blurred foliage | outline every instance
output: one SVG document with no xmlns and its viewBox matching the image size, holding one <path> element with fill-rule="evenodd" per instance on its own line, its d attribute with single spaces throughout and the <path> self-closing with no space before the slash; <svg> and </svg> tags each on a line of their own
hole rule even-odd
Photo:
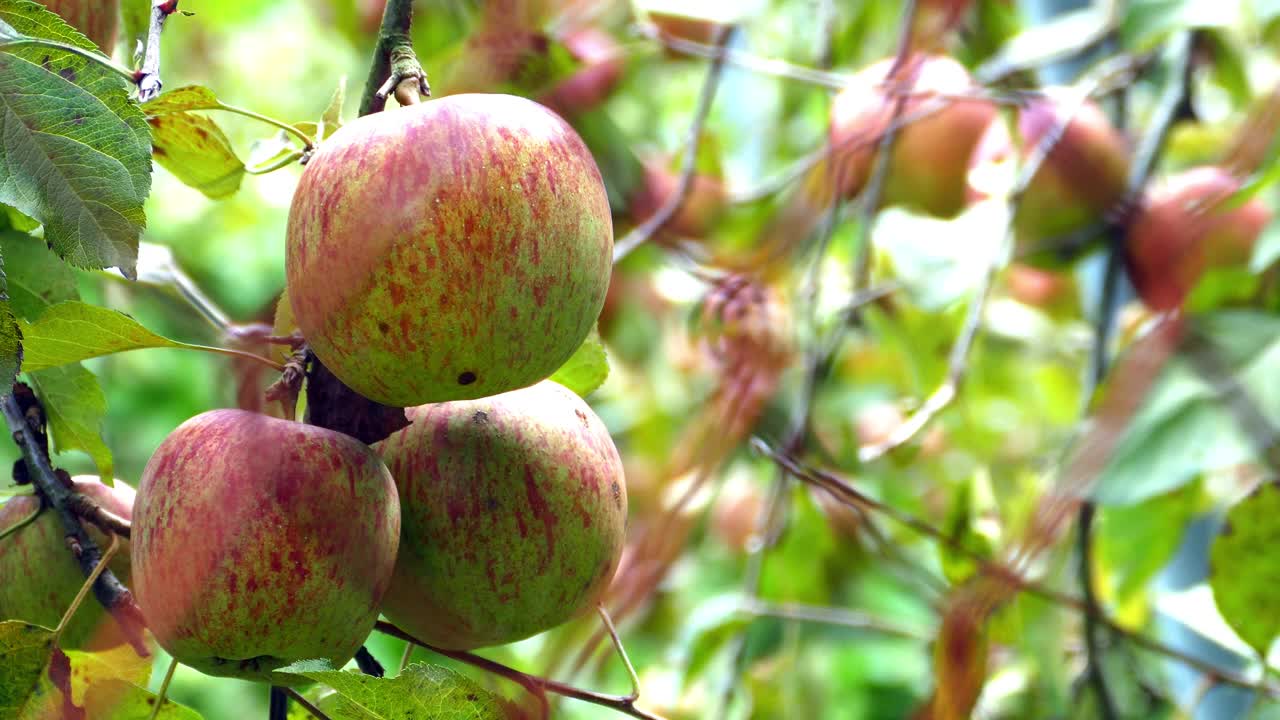
<svg viewBox="0 0 1280 720">
<path fill-rule="evenodd" d="M 729 48 L 745 61 L 728 64 L 704 125 L 696 167 L 722 184 L 725 204 L 700 238 L 663 232 L 617 264 L 599 331 L 609 362 L 605 381 L 594 353 L 575 382 L 610 428 L 627 467 L 633 551 L 663 566 L 652 578 L 625 560 L 613 600 L 624 644 L 641 677 L 641 705 L 671 718 L 724 717 L 871 719 L 945 717 L 944 702 L 980 718 L 1097 718 L 1097 699 L 1086 682 L 1081 611 L 1034 593 L 989 593 L 975 555 L 1002 558 L 1044 541 L 1025 573 L 1072 597 L 1080 592 L 1070 532 L 1043 526 L 1058 491 L 1097 499 L 1092 577 L 1107 617 L 1196 658 L 1257 676 L 1280 670 L 1274 625 L 1274 586 L 1256 583 L 1277 573 L 1273 497 L 1255 488 L 1275 481 L 1280 293 L 1271 266 L 1280 253 L 1280 222 L 1267 226 L 1250 266 L 1204 278 L 1188 327 L 1216 363 L 1213 375 L 1194 348 L 1154 362 L 1140 344 L 1160 323 L 1124 285 L 1115 318 L 1113 381 L 1084 398 L 1105 263 L 1099 251 L 1037 279 L 1003 260 L 955 401 L 919 433 L 878 457 L 868 456 L 938 389 L 989 260 L 1004 250 L 1007 210 L 997 197 L 940 220 L 903 206 L 865 214 L 857 201 L 841 205 L 820 259 L 807 236 L 749 268 L 765 279 L 735 283 L 707 270 L 722 260 L 747 258 L 791 194 L 761 192 L 826 142 L 832 86 L 895 52 L 903 3 L 706 0 L 701 3 L 420 0 L 412 38 L 436 96 L 464 90 L 506 91 L 545 99 L 586 64 L 571 50 L 573 29 L 602 28 L 616 43 L 619 80 L 602 105 L 566 113 L 598 158 L 614 208 L 617 239 L 645 219 L 637 199 L 654 167 L 679 172 L 709 62 L 657 43 L 647 9 L 739 23 Z M 1135 148 L 1158 114 L 1170 39 L 1196 29 L 1187 101 L 1156 165 L 1156 176 L 1242 154 L 1238 141 L 1280 80 L 1280 3 L 1272 1 L 1144 0 L 1105 2 L 1049 20 L 1058 2 L 921 2 L 921 13 L 958 5 L 957 23 L 932 41 L 979 76 L 1001 68 L 1000 98 L 1043 83 L 1047 55 L 1116 20 L 1073 81 L 1124 53 L 1150 53 L 1156 70 L 1126 84 L 1124 142 Z M 373 49 L 381 3 L 374 0 L 184 1 L 163 32 L 164 87 L 204 86 L 219 100 L 324 135 L 318 123 L 352 119 Z M 206 297 L 237 323 L 272 322 L 284 281 L 284 230 L 300 165 L 241 178 L 242 163 L 259 167 L 289 154 L 276 129 L 239 114 L 180 112 L 214 121 L 216 160 L 178 179 L 160 160 L 146 204 L 145 242 L 164 247 Z M 59 441 L 56 464 L 78 474 L 104 465 L 132 484 L 164 436 L 192 414 L 236 403 L 236 376 L 223 356 L 170 347 L 86 359 L 106 398 L 100 429 L 114 461 Z M 74 298 L 127 313 L 153 334 L 185 343 L 224 346 L 230 341 L 155 276 L 144 251 L 136 284 L 107 271 L 50 276 L 51 296 L 10 285 L 8 293 L 24 328 L 47 303 Z M 1201 704 L 1203 678 L 1112 633 L 1101 661 L 1124 717 L 1280 717 L 1275 698 L 1250 695 Z M 500 662 L 607 692 L 626 693 L 630 679 L 591 615 L 526 641 L 482 653 Z M 867 497 L 939 529 L 946 543 L 787 477 L 749 438 L 783 449 L 805 410 L 810 413 L 801 459 L 839 475 Z M 179 668 L 167 695 L 211 720 L 265 716 L 267 688 Z M 403 662 L 440 664 L 509 699 L 525 702 L 514 684 L 376 633 L 367 646 L 393 674 Z M 1264 121 L 1247 192 L 1271 210 L 1280 209 L 1280 135 Z M 865 237 L 872 240 L 871 287 L 880 293 L 848 324 L 855 258 Z M 813 350 L 847 324 L 809 403 L 805 371 Z M 1187 530 L 1225 514 L 1232 530 L 1213 551 L 1213 593 L 1209 592 L 1210 541 Z M 0 217 L 5 264 L 34 249 L 9 250 L 29 219 Z M 556 717 L 605 718 L 604 708 L 552 697 Z M 167 144 L 206 159 L 211 150 L 180 134 Z M 158 690 L 170 659 L 158 649 L 148 688 Z M 760 516 L 779 497 L 773 529 L 761 534 Z M 335 116 L 331 100 L 346 77 L 346 108 Z M 92 434 L 99 417 L 88 411 L 77 426 Z M 124 40 L 114 56 L 127 63 L 132 47 Z"/>
</svg>

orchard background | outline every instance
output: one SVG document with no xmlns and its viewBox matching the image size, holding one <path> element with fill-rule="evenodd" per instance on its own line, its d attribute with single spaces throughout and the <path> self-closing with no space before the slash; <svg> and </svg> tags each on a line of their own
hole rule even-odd
<svg viewBox="0 0 1280 720">
<path fill-rule="evenodd" d="M 1280 298 L 1272 268 L 1280 253 L 1280 4 L 1273 0 L 570 2 L 415 2 L 410 39 L 435 96 L 502 91 L 543 101 L 578 130 L 602 171 L 613 214 L 616 264 L 595 336 L 556 377 L 586 396 L 618 444 L 630 505 L 626 551 L 605 603 L 637 676 L 639 700 L 630 701 L 630 677 L 595 613 L 524 641 L 451 658 L 373 632 L 365 645 L 391 680 L 326 679 L 300 693 L 333 717 L 537 717 L 543 690 L 555 717 L 1280 718 Z M 304 154 L 300 135 L 323 144 L 385 77 L 366 82 L 382 16 L 381 2 L 124 1 L 113 69 L 85 56 L 92 45 L 25 0 L 0 0 L 0 252 L 6 277 L 5 380 L 19 369 L 48 419 L 54 467 L 137 483 L 149 456 L 178 424 L 207 409 L 238 406 L 280 412 L 263 394 L 280 374 L 261 363 L 172 342 L 234 349 L 284 362 L 289 350 L 262 341 L 285 283 L 285 226 Z M 56 651 L 0 632 L 0 716 L 148 718 L 171 663 L 161 648 L 140 659 L 126 644 L 104 653 Z M 297 701 L 268 708 L 268 686 L 177 669 L 160 718 L 308 717 Z M 0 494 L 31 495 L 30 471 L 17 444 L 0 446 L 16 472 Z M 76 212 L 105 205 L 116 218 L 89 231 Z M 960 66 L 921 70 L 920 53 L 952 57 Z M 58 139 L 77 138 L 45 182 Z"/>
</svg>

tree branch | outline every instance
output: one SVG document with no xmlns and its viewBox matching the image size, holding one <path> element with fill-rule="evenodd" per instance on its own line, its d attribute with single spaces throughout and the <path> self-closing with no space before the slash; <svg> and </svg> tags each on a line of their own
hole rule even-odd
<svg viewBox="0 0 1280 720">
<path fill-rule="evenodd" d="M 755 448 L 794 477 L 806 483 L 826 490 L 843 503 L 855 509 L 877 512 L 902 525 L 949 548 L 975 562 L 981 572 L 1011 584 L 1019 591 L 1029 593 L 1062 607 L 1093 617 L 1110 631 L 1139 647 L 1177 661 L 1220 682 L 1264 694 L 1273 698 L 1280 698 L 1280 684 L 1270 681 L 1265 670 L 1256 681 L 1233 670 L 1225 669 L 1149 637 L 1138 631 L 1123 626 L 1096 607 L 1090 607 L 1084 600 L 1053 589 L 1039 582 L 1028 579 L 1006 565 L 976 551 L 940 528 L 936 527 L 921 519 L 867 496 L 833 473 L 814 468 L 795 458 L 775 449 L 757 437 L 752 443 Z"/>
<path fill-rule="evenodd" d="M 1098 387 L 1105 379 L 1110 366 L 1110 341 L 1118 310 L 1122 277 L 1122 260 L 1131 208 L 1138 202 L 1161 154 L 1171 127 L 1187 97 L 1191 43 L 1190 34 L 1185 32 L 1170 40 L 1174 53 L 1172 79 L 1162 95 L 1152 124 L 1142 140 L 1126 183 L 1126 197 L 1121 209 L 1108 217 L 1105 236 L 1108 242 L 1104 277 L 1094 323 L 1094 341 L 1082 399 L 1085 417 Z M 1081 501 L 1077 516 L 1077 535 L 1078 577 L 1086 609 L 1083 631 L 1086 651 L 1085 675 L 1097 698 L 1100 716 L 1105 720 L 1119 717 L 1102 666 L 1102 647 L 1100 636 L 1105 628 L 1099 619 L 1100 612 L 1093 576 L 1092 527 L 1097 507 L 1088 499 Z"/>
<path fill-rule="evenodd" d="M 722 77 L 726 57 L 722 52 L 711 61 L 687 137 L 681 171 L 675 190 L 662 206 L 641 224 L 633 229 L 615 244 L 613 259 L 615 265 L 668 224 L 684 204 L 692 188 L 698 153 L 705 123 Z M 736 33 L 736 25 L 720 28 L 715 47 L 719 49 L 725 48 Z"/>
<path fill-rule="evenodd" d="M 404 76 L 391 82 L 397 70 L 404 71 L 417 67 L 421 84 L 419 91 L 426 96 L 430 94 L 426 79 L 414 55 L 409 35 L 412 18 L 412 0 L 386 0 L 380 29 L 359 110 L 361 116 L 382 111 L 388 94 Z M 383 91 L 386 84 L 392 86 Z"/>
<path fill-rule="evenodd" d="M 86 495 L 79 493 L 71 493 L 68 502 L 69 509 L 82 519 L 92 523 L 106 533 L 112 533 L 126 539 L 131 538 L 131 522 L 124 518 L 104 508 Z"/>
<path fill-rule="evenodd" d="M 157 96 L 161 92 L 162 84 L 159 76 L 160 68 L 160 42 L 162 29 L 169 15 L 177 11 L 179 0 L 154 0 L 142 64 L 134 77 L 139 89 L 139 101 L 145 102 Z"/>
<path fill-rule="evenodd" d="M 44 411 L 33 392 L 24 384 L 15 382 L 12 393 L 0 398 L 0 409 L 22 454 L 28 476 L 45 502 L 57 515 L 64 529 L 71 550 L 86 577 L 93 573 L 102 555 L 101 550 L 88 534 L 71 508 L 73 492 L 60 480 L 50 463 L 42 437 Z M 150 654 L 142 635 L 144 621 L 131 593 L 109 569 L 103 569 L 93 586 L 95 597 L 117 622 L 123 633 L 139 656 L 146 657 Z"/>
<path fill-rule="evenodd" d="M 644 720 L 663 720 L 661 717 L 638 708 L 634 705 L 636 697 L 611 695 L 582 689 L 557 681 L 526 673 L 470 652 L 442 649 L 427 644 L 387 621 L 378 620 L 375 630 L 420 646 L 438 654 L 473 666 L 505 678 L 520 685 L 536 696 L 548 692 L 608 708 L 620 713 Z"/>
</svg>

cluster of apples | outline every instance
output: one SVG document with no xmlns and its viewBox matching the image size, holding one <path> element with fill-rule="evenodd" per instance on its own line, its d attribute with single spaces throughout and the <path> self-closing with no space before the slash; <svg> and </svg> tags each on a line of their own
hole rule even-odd
<svg viewBox="0 0 1280 720">
<path fill-rule="evenodd" d="M 581 139 L 559 116 L 533 101 L 508 95 L 450 96 L 361 118 L 329 137 L 305 168 L 292 205 L 286 237 L 288 292 L 295 320 L 316 356 L 345 384 L 375 400 L 407 409 L 410 425 L 371 447 L 337 431 L 241 410 L 214 410 L 189 419 L 167 437 L 148 461 L 133 504 L 97 485 L 133 523 L 126 578 L 158 643 L 181 662 L 209 674 L 289 684 L 297 680 L 273 671 L 300 659 L 327 658 L 339 667 L 354 656 L 381 614 L 427 644 L 458 650 L 512 642 L 551 628 L 595 605 L 618 567 L 628 509 L 620 457 L 603 423 L 580 397 L 548 378 L 585 340 L 603 304 L 611 271 L 612 223 L 601 175 Z M 33 585 L 32 557 L 59 567 L 71 560 L 43 518 L 0 544 L 0 614 L 54 624 L 81 581 L 73 566 L 55 588 Z M 5 505 L 0 527 L 21 521 L 22 504 Z M 9 601 L 14 592 L 30 595 L 25 606 Z"/>
<path fill-rule="evenodd" d="M 949 218 L 988 194 L 986 183 L 1004 163 L 1024 163 L 1052 131 L 1063 131 L 1019 199 L 1013 224 L 1018 256 L 1041 267 L 1057 266 L 1062 242 L 1103 223 L 1109 212 L 1120 212 L 1125 201 L 1131 161 L 1130 142 L 1110 123 L 1100 106 L 1046 96 L 1018 108 L 1015 121 L 1007 125 L 994 106 L 974 92 L 976 87 L 962 65 L 944 55 L 914 54 L 890 77 L 895 60 L 884 60 L 860 71 L 832 102 L 830 132 L 833 160 L 816 186 L 849 198 L 862 190 L 868 179 L 878 139 L 889 126 L 895 101 L 902 101 L 904 123 L 890 156 L 883 202 Z M 1177 309 L 1207 269 L 1247 263 L 1253 246 L 1272 214 L 1257 198 L 1238 205 L 1227 202 L 1242 183 L 1223 168 L 1206 166 L 1188 170 L 1154 184 L 1138 201 L 1127 227 L 1124 261 L 1142 301 L 1156 312 Z M 801 214 L 814 216 L 821 193 L 800 198 Z"/>
</svg>

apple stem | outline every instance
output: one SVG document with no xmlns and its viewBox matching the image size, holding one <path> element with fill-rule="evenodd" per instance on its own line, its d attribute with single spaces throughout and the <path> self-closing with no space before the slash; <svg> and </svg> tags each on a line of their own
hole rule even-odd
<svg viewBox="0 0 1280 720">
<path fill-rule="evenodd" d="M 142 637 L 144 622 L 132 595 L 108 567 L 98 568 L 102 553 L 69 506 L 72 490 L 60 479 L 50 463 L 47 448 L 47 437 L 44 430 L 45 415 L 43 407 L 31 389 L 23 383 L 15 383 L 11 393 L 0 399 L 0 409 L 22 454 L 26 471 L 43 500 L 56 512 L 68 539 L 68 544 L 86 577 L 98 573 L 92 586 L 96 598 L 117 622 L 128 641 L 140 657 L 147 657 L 151 654 Z"/>
<path fill-rule="evenodd" d="M 167 692 L 178 664 L 177 659 L 171 659 L 158 692 L 155 704 L 149 717 L 149 720 L 157 720 L 162 709 L 166 701 Z"/>
<path fill-rule="evenodd" d="M 640 692 L 640 684 L 638 676 L 613 623 L 612 618 L 603 604 L 598 604 L 597 611 L 606 628 L 615 649 L 624 664 L 632 684 L 632 691 L 627 697 L 633 701 L 639 698 Z"/>
</svg>

